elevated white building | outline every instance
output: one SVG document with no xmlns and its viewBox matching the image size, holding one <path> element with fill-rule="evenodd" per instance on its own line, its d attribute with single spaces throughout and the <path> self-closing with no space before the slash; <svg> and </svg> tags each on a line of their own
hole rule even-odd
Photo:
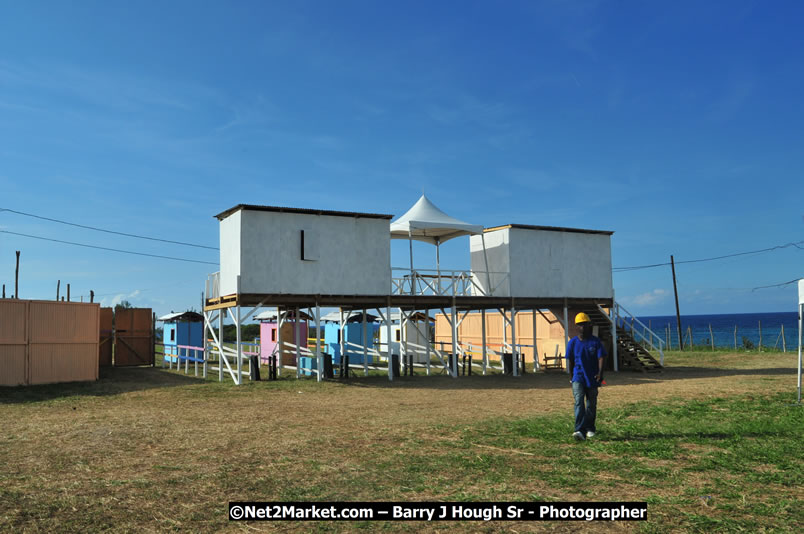
<svg viewBox="0 0 804 534">
<path fill-rule="evenodd" d="M 615 308 L 611 270 L 611 232 L 514 224 L 487 229 L 449 217 L 424 196 L 406 213 L 391 223 L 391 215 L 263 206 L 240 204 L 217 215 L 220 222 L 220 271 L 208 276 L 205 298 L 205 323 L 208 336 L 214 340 L 210 350 L 222 355 L 218 369 L 220 378 L 226 370 L 238 384 L 243 376 L 239 326 L 262 307 L 277 308 L 280 327 L 284 316 L 308 308 L 320 329 L 321 307 L 337 307 L 349 312 L 375 310 L 387 330 L 380 337 L 385 341 L 377 355 L 387 362 L 396 350 L 404 361 L 425 361 L 428 374 L 432 355 L 451 376 L 458 376 L 458 359 L 464 351 L 457 334 L 462 318 L 470 311 L 493 309 L 501 311 L 513 328 L 511 348 L 515 361 L 518 357 L 514 319 L 518 310 L 550 310 L 561 319 L 566 333 L 570 311 L 590 311 L 611 333 L 613 351 L 617 351 L 616 319 L 607 311 Z M 425 333 L 400 337 L 398 344 L 392 332 L 391 310 L 398 312 L 403 333 L 419 313 L 440 310 L 448 316 L 453 333 L 452 357 L 431 348 Z M 443 270 L 440 263 L 439 244 L 463 236 L 469 236 L 471 265 L 465 270 Z M 295 347 L 298 373 L 302 357 L 312 357 L 320 381 L 324 367 L 320 341 L 313 352 L 297 334 L 293 340 L 279 340 L 278 345 Z M 415 239 L 436 246 L 436 270 L 416 269 L 412 244 Z M 392 269 L 390 262 L 390 239 L 407 239 L 410 243 L 410 265 Z M 238 327 L 237 350 L 225 348 L 221 341 L 223 315 L 227 313 Z M 415 337 L 416 345 L 426 344 L 425 357 L 408 358 L 405 337 Z M 390 380 L 394 378 L 393 365 L 386 365 Z M 486 371 L 487 355 L 484 343 L 482 355 Z M 512 373 L 518 375 L 521 363 L 517 361 Z"/>
</svg>

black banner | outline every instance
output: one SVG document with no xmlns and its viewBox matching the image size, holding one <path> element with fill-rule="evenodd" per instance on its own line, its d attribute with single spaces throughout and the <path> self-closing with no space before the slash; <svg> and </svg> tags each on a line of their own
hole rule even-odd
<svg viewBox="0 0 804 534">
<path fill-rule="evenodd" d="M 647 502 L 641 502 L 229 502 L 229 519 L 235 521 L 370 521 L 374 520 L 401 521 L 488 521 L 494 520 L 517 521 L 647 521 Z"/>
</svg>

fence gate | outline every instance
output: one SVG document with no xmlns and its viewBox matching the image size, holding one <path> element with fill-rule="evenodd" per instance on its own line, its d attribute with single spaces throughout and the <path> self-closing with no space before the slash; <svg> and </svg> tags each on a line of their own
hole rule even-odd
<svg viewBox="0 0 804 534">
<path fill-rule="evenodd" d="M 100 308 L 99 329 L 99 366 L 112 366 L 113 342 L 113 308 Z"/>
<path fill-rule="evenodd" d="M 155 361 L 154 354 L 154 339 L 152 313 L 151 308 L 118 308 L 115 313 L 114 350 L 114 367 L 129 366 L 154 365 Z"/>
</svg>

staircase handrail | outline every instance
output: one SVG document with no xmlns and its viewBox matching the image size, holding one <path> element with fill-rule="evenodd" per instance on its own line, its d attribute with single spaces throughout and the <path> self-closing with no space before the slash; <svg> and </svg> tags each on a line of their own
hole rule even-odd
<svg viewBox="0 0 804 534">
<path fill-rule="evenodd" d="M 629 332 L 634 337 L 638 336 L 652 348 L 660 353 L 660 363 L 663 367 L 665 341 L 657 334 L 653 331 L 618 302 L 614 302 L 615 315 L 615 327 L 619 320 L 623 319 L 623 328 Z M 633 327 L 633 323 L 639 324 L 642 328 L 642 333 Z M 619 312 L 623 312 L 631 321 L 630 326 L 624 316 Z M 650 335 L 646 337 L 645 332 L 648 332 Z M 659 342 L 655 345 L 653 339 Z"/>
</svg>

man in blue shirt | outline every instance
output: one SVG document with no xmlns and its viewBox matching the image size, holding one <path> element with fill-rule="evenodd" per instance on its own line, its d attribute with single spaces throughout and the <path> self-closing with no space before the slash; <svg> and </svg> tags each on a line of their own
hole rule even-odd
<svg viewBox="0 0 804 534">
<path fill-rule="evenodd" d="M 592 335 L 592 323 L 588 315 L 584 313 L 578 313 L 575 318 L 578 335 L 570 340 L 567 346 L 566 355 L 569 371 L 572 375 L 571 383 L 575 404 L 575 432 L 571 435 L 578 441 L 582 441 L 595 435 L 596 429 L 595 423 L 598 388 L 603 380 L 603 369 L 606 352 L 599 338 Z"/>
</svg>

